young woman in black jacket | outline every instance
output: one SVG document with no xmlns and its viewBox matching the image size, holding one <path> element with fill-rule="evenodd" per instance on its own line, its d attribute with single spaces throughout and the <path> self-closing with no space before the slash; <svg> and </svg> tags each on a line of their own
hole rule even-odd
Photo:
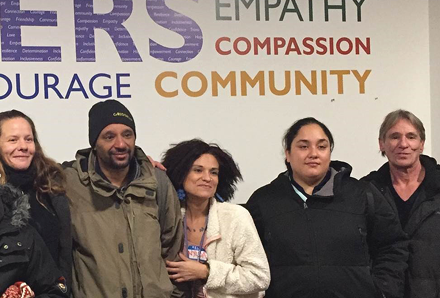
<svg viewBox="0 0 440 298">
<path fill-rule="evenodd" d="M 399 298 L 403 297 L 404 275 L 408 253 L 406 237 L 402 231 L 397 218 L 381 195 L 367 184 L 350 177 L 351 168 L 347 163 L 331 160 L 331 154 L 334 144 L 332 135 L 324 124 L 313 118 L 304 118 L 294 123 L 286 132 L 284 141 L 287 171 L 281 174 L 269 184 L 257 190 L 247 202 L 247 206 L 254 220 L 268 258 L 271 271 L 271 283 L 266 293 L 266 298 L 290 298 L 294 297 L 309 298 L 392 298 Z"/>
</svg>

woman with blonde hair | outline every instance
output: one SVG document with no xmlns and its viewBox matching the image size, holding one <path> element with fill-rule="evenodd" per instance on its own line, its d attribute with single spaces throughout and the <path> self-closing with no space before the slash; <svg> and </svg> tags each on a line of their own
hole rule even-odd
<svg viewBox="0 0 440 298">
<path fill-rule="evenodd" d="M 60 166 L 51 159 L 46 157 L 39 142 L 33 121 L 25 114 L 16 110 L 0 112 L 0 184 L 9 184 L 17 188 L 29 197 L 30 211 L 30 217 L 29 224 L 35 228 L 44 241 L 52 257 L 69 285 L 71 281 L 72 249 L 70 213 L 64 187 L 65 178 Z"/>
</svg>

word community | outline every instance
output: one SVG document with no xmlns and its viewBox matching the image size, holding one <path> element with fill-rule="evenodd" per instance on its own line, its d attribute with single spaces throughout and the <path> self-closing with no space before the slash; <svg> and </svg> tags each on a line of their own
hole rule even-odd
<svg viewBox="0 0 440 298">
<path fill-rule="evenodd" d="M 366 82 L 372 70 L 366 70 L 362 72 L 355 70 L 312 70 L 309 74 L 299 71 L 284 71 L 284 73 L 272 71 L 259 71 L 253 77 L 247 71 L 232 71 L 223 76 L 213 70 L 208 76 L 198 71 L 192 71 L 185 74 L 180 78 L 176 72 L 169 71 L 160 73 L 156 78 L 155 84 L 156 90 L 161 97 L 172 98 L 178 96 L 181 92 L 190 97 L 199 97 L 204 95 L 219 96 L 219 86 L 226 90 L 221 95 L 238 96 L 247 96 L 249 87 L 257 89 L 259 96 L 264 96 L 269 92 L 273 95 L 280 96 L 287 95 L 292 92 L 292 80 L 294 85 L 294 95 L 301 95 L 307 94 L 316 95 L 327 95 L 334 90 L 339 94 L 344 94 L 344 88 L 346 84 L 356 84 L 358 89 L 359 94 L 365 94 L 366 90 Z"/>
</svg>

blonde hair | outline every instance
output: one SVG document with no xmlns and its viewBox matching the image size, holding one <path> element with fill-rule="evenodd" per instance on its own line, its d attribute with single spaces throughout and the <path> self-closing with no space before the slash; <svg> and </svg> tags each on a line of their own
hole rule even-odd
<svg viewBox="0 0 440 298">
<path fill-rule="evenodd" d="M 36 175 L 34 183 L 34 188 L 38 195 L 42 195 L 46 193 L 51 194 L 63 194 L 66 192 L 64 187 L 65 181 L 65 176 L 60 165 L 50 158 L 46 157 L 38 140 L 38 138 L 34 123 L 27 115 L 17 110 L 9 110 L 11 111 L 0 112 L 0 137 L 2 132 L 2 125 L 8 120 L 17 118 L 21 118 L 27 121 L 31 128 L 34 139 L 35 147 L 35 152 L 32 163 L 36 170 Z M 5 184 L 8 180 L 4 169 L 3 160 L 0 158 L 0 184 Z"/>
</svg>

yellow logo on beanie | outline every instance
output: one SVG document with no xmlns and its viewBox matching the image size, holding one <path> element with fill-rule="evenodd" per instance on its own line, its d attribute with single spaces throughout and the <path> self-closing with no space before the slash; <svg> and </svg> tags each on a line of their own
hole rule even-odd
<svg viewBox="0 0 440 298">
<path fill-rule="evenodd" d="M 120 112 L 117 112 L 113 113 L 113 116 L 117 117 L 118 116 L 126 117 L 128 119 L 133 122 L 133 119 L 131 117 L 124 113 Z"/>
</svg>

